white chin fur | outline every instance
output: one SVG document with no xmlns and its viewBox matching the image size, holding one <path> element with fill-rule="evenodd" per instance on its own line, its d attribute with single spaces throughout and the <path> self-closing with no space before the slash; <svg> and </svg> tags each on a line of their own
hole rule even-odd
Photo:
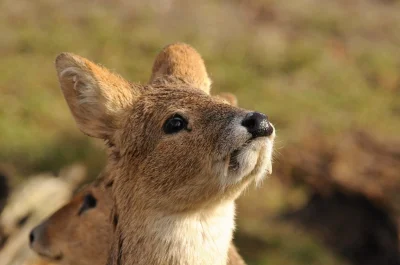
<svg viewBox="0 0 400 265">
<path fill-rule="evenodd" d="M 273 144 L 273 140 L 267 139 L 262 141 L 257 140 L 245 147 L 237 154 L 236 159 L 239 165 L 237 169 L 233 169 L 229 168 L 230 157 L 225 161 L 221 162 L 218 168 L 220 178 L 221 188 L 223 189 L 230 185 L 236 184 L 237 183 L 250 174 L 254 174 L 254 178 L 257 184 L 261 182 L 267 174 L 272 172 L 272 163 L 271 163 Z"/>
<path fill-rule="evenodd" d="M 255 180 L 256 186 L 260 185 L 267 175 L 273 174 L 272 173 L 272 159 L 273 143 L 274 142 L 269 139 L 266 141 L 268 142 L 260 155 L 260 159 L 259 157 L 260 162 L 258 166 L 259 166 L 259 169 L 255 176 Z"/>
</svg>

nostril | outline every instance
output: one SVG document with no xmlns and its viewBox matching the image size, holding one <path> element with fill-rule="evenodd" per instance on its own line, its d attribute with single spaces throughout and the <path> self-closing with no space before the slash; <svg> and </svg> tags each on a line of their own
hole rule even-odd
<svg viewBox="0 0 400 265">
<path fill-rule="evenodd" d="M 248 118 L 243 120 L 242 125 L 247 128 L 250 129 L 254 128 L 256 125 L 256 120 L 251 117 Z"/>
<path fill-rule="evenodd" d="M 30 235 L 29 233 L 29 241 L 31 245 L 34 241 L 35 240 L 34 231 L 31 231 Z"/>
</svg>

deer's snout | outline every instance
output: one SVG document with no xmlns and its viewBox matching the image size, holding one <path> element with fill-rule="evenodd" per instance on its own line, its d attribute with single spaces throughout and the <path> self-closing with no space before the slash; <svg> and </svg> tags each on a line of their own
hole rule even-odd
<svg viewBox="0 0 400 265">
<path fill-rule="evenodd" d="M 249 112 L 245 117 L 242 122 L 242 124 L 252 136 L 253 140 L 254 138 L 270 136 L 272 134 L 274 130 L 271 124 L 270 124 L 266 115 L 258 112 Z"/>
<path fill-rule="evenodd" d="M 57 260 L 61 260 L 62 256 L 61 252 L 57 251 L 54 250 L 49 244 L 47 232 L 47 222 L 44 222 L 32 229 L 29 235 L 29 240 L 31 249 L 41 256 L 43 256 L 50 259 Z"/>
</svg>

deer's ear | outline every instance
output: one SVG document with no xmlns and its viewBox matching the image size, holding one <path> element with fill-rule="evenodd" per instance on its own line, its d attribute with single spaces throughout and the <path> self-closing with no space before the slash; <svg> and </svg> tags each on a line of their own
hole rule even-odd
<svg viewBox="0 0 400 265">
<path fill-rule="evenodd" d="M 220 98 L 227 102 L 231 105 L 236 107 L 238 106 L 238 102 L 237 98 L 234 94 L 227 92 L 223 92 L 225 93 L 221 93 L 215 96 L 216 97 Z"/>
<path fill-rule="evenodd" d="M 208 94 L 210 93 L 211 85 L 211 81 L 208 75 L 205 64 L 201 56 L 194 48 L 187 44 L 183 43 L 175 43 L 167 46 L 158 54 L 153 64 L 152 73 L 150 80 L 151 83 L 160 78 L 171 76 L 177 78 L 194 87 L 202 90 Z"/>
<path fill-rule="evenodd" d="M 98 65 L 82 57 L 69 53 L 63 53 L 57 56 L 55 63 L 60 85 L 65 98 L 76 122 L 81 131 L 90 136 L 98 138 L 106 139 L 111 135 L 118 126 L 118 122 L 121 115 L 127 108 L 133 104 L 135 100 L 140 94 L 140 88 L 130 84 L 121 77 Z"/>
</svg>

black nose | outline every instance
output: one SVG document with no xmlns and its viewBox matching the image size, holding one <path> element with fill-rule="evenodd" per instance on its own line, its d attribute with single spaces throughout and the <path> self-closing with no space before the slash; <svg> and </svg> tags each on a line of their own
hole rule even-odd
<svg viewBox="0 0 400 265">
<path fill-rule="evenodd" d="M 33 242 L 38 242 L 42 240 L 41 235 L 42 237 L 43 229 L 43 224 L 41 224 L 32 229 L 29 235 L 29 242 L 32 247 Z"/>
<path fill-rule="evenodd" d="M 269 122 L 267 116 L 261 113 L 257 112 L 252 112 L 248 114 L 247 114 L 243 121 L 242 122 L 242 126 L 246 127 L 249 133 L 251 133 L 252 137 L 254 138 L 266 136 L 270 136 L 273 132 L 273 128 Z"/>
</svg>

